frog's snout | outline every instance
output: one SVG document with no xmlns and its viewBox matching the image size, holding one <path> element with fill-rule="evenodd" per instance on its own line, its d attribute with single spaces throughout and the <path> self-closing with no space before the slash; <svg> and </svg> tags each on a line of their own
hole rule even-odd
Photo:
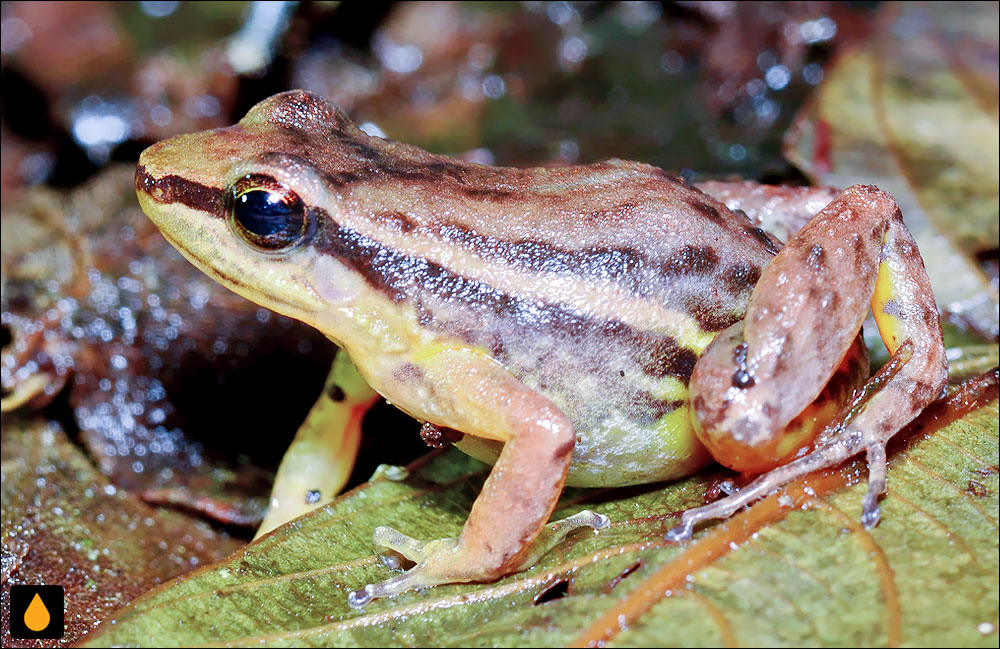
<svg viewBox="0 0 1000 649">
<path fill-rule="evenodd" d="M 140 154 L 134 177 L 134 186 L 139 200 L 148 216 L 153 217 L 152 210 L 148 209 L 144 199 L 151 199 L 159 203 L 167 202 L 164 190 L 159 180 L 164 174 L 157 172 L 162 166 L 160 152 L 168 142 L 159 142 L 148 147 Z"/>
</svg>

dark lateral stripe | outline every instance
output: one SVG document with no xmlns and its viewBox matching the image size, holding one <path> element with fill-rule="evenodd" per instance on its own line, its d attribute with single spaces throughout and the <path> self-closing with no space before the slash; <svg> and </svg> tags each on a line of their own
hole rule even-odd
<svg viewBox="0 0 1000 649">
<path fill-rule="evenodd" d="M 328 215 L 324 215 L 325 227 L 314 243 L 318 252 L 336 257 L 364 278 L 369 285 L 397 303 L 409 302 L 419 309 L 421 296 L 431 296 L 437 301 L 465 306 L 508 322 L 508 329 L 522 328 L 543 331 L 556 331 L 569 338 L 604 338 L 618 343 L 633 356 L 646 373 L 659 378 L 672 375 L 687 384 L 697 358 L 694 352 L 681 346 L 671 337 L 638 330 L 618 320 L 601 320 L 577 314 L 562 306 L 538 300 L 525 300 L 503 292 L 488 284 L 467 278 L 424 258 L 407 255 L 337 223 Z M 453 335 L 466 335 L 448 328 L 446 323 L 437 321 L 430 310 L 423 309 L 423 325 L 445 331 Z M 467 339 L 469 343 L 477 344 L 483 341 Z"/>
<path fill-rule="evenodd" d="M 200 184 L 176 175 L 168 175 L 156 178 L 147 173 L 144 165 L 137 165 L 134 182 L 136 190 L 141 192 L 159 203 L 180 203 L 203 212 L 208 213 L 220 218 L 225 216 L 225 192 L 221 189 Z"/>
<path fill-rule="evenodd" d="M 655 282 L 655 266 L 641 253 L 632 248 L 595 246 L 574 250 L 557 246 L 548 241 L 535 239 L 505 240 L 482 234 L 466 227 L 455 224 L 436 224 L 430 228 L 434 237 L 460 246 L 487 260 L 499 262 L 538 273 L 568 274 L 592 280 L 605 280 L 617 282 L 630 292 L 639 295 L 647 295 Z"/>
<path fill-rule="evenodd" d="M 719 255 L 709 247 L 680 246 L 663 257 L 649 255 L 630 247 L 598 245 L 580 249 L 569 249 L 543 239 L 506 240 L 486 235 L 456 223 L 415 224 L 404 212 L 393 211 L 374 215 L 373 219 L 403 234 L 425 228 L 428 236 L 461 246 L 482 258 L 541 273 L 567 274 L 594 281 L 611 281 L 635 296 L 646 297 L 672 277 L 692 276 L 712 278 L 718 270 Z M 337 189 L 357 184 L 385 187 L 387 192 L 407 183 L 424 185 L 443 195 L 461 195 L 473 200 L 523 201 L 521 194 L 506 187 L 505 174 L 522 174 L 523 170 L 486 167 L 440 156 L 416 157 L 406 145 L 370 138 L 360 133 L 340 132 L 334 144 L 343 149 L 347 159 L 361 159 L 365 164 L 321 171 L 327 184 Z M 725 221 L 729 210 L 694 188 L 682 176 L 660 171 L 664 178 L 692 189 L 697 196 L 688 200 L 689 207 L 703 218 L 715 222 Z M 637 209 L 634 201 L 581 215 L 582 220 L 596 223 L 613 218 L 617 221 L 628 218 Z M 302 151 L 311 148 L 308 134 L 298 134 Z M 765 236 L 760 240 L 770 251 L 773 243 Z M 702 324 L 715 327 L 714 318 L 707 318 Z"/>
</svg>

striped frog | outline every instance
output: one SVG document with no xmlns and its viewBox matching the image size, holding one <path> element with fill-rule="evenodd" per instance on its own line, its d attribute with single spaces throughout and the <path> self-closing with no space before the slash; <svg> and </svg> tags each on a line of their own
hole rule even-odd
<svg viewBox="0 0 1000 649">
<path fill-rule="evenodd" d="M 375 529 L 375 542 L 416 562 L 412 569 L 350 595 L 353 605 L 435 584 L 492 580 L 527 567 L 575 528 L 607 526 L 608 517 L 587 511 L 547 525 L 563 486 L 617 486 L 687 477 L 711 460 L 760 477 L 737 493 L 685 513 L 669 538 L 685 540 L 700 521 L 725 517 L 794 478 L 866 451 L 870 472 L 862 519 L 868 527 L 877 523 L 886 474 L 885 442 L 943 392 L 947 371 L 938 313 L 921 258 L 892 197 L 872 186 L 855 186 L 836 194 L 784 247 L 747 217 L 680 178 L 650 165 L 614 160 L 584 166 L 520 169 L 473 164 L 363 133 L 339 110 L 314 94 L 294 90 L 265 99 L 232 127 L 176 137 L 149 147 L 140 158 L 134 184 L 142 207 L 171 243 L 199 268 L 242 296 L 320 329 L 350 356 L 336 362 L 324 398 L 335 407 L 341 463 L 349 468 L 357 444 L 342 437 L 378 393 L 434 431 L 459 431 L 459 448 L 494 465 L 459 537 L 417 540 L 385 526 Z M 859 330 L 870 306 L 891 358 L 871 379 Z M 275 494 L 294 492 L 321 478 L 301 459 L 295 471 L 280 469 Z M 300 435 L 322 446 L 324 418 L 311 415 Z M 740 191 L 722 191 L 730 205 L 739 205 Z"/>
</svg>

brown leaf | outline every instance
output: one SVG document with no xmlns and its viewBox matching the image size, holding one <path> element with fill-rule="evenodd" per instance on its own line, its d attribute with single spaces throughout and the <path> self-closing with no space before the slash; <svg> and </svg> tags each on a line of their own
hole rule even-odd
<svg viewBox="0 0 1000 649">
<path fill-rule="evenodd" d="M 998 215 L 1000 208 L 1000 130 L 997 111 L 998 11 L 996 3 L 954 3 L 885 4 L 880 12 L 875 36 L 859 47 L 843 53 L 829 70 L 813 101 L 800 114 L 786 141 L 786 153 L 815 183 L 845 187 L 857 183 L 876 184 L 894 194 L 925 260 L 939 305 L 994 341 L 997 335 L 997 289 L 979 263 L 979 256 L 995 254 L 998 244 Z"/>
<path fill-rule="evenodd" d="M 150 588 L 198 566 L 220 559 L 238 548 L 242 542 L 212 530 L 207 524 L 184 514 L 152 508 L 113 485 L 96 471 L 88 459 L 71 443 L 58 425 L 41 419 L 3 415 L 2 488 L 2 582 L 3 587 L 2 646 L 13 646 L 9 625 L 9 589 L 12 585 L 55 584 L 66 588 L 65 636 L 59 641 L 17 641 L 17 646 L 64 646 L 76 642 L 109 613 Z"/>
</svg>

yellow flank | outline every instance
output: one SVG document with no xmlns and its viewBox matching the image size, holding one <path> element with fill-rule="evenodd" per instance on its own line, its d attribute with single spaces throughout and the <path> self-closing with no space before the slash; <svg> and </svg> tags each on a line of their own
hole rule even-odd
<svg viewBox="0 0 1000 649">
<path fill-rule="evenodd" d="M 675 377 L 670 376 L 661 378 L 656 378 L 640 376 L 635 378 L 642 387 L 649 387 L 651 393 L 661 400 L 666 402 L 673 401 L 687 401 L 689 394 L 688 387 L 680 380 Z"/>
<path fill-rule="evenodd" d="M 662 416 L 657 422 L 654 429 L 663 444 L 663 452 L 665 456 L 685 461 L 689 458 L 705 455 L 704 449 L 696 437 L 692 433 L 693 424 L 690 406 L 686 404 Z"/>
</svg>

